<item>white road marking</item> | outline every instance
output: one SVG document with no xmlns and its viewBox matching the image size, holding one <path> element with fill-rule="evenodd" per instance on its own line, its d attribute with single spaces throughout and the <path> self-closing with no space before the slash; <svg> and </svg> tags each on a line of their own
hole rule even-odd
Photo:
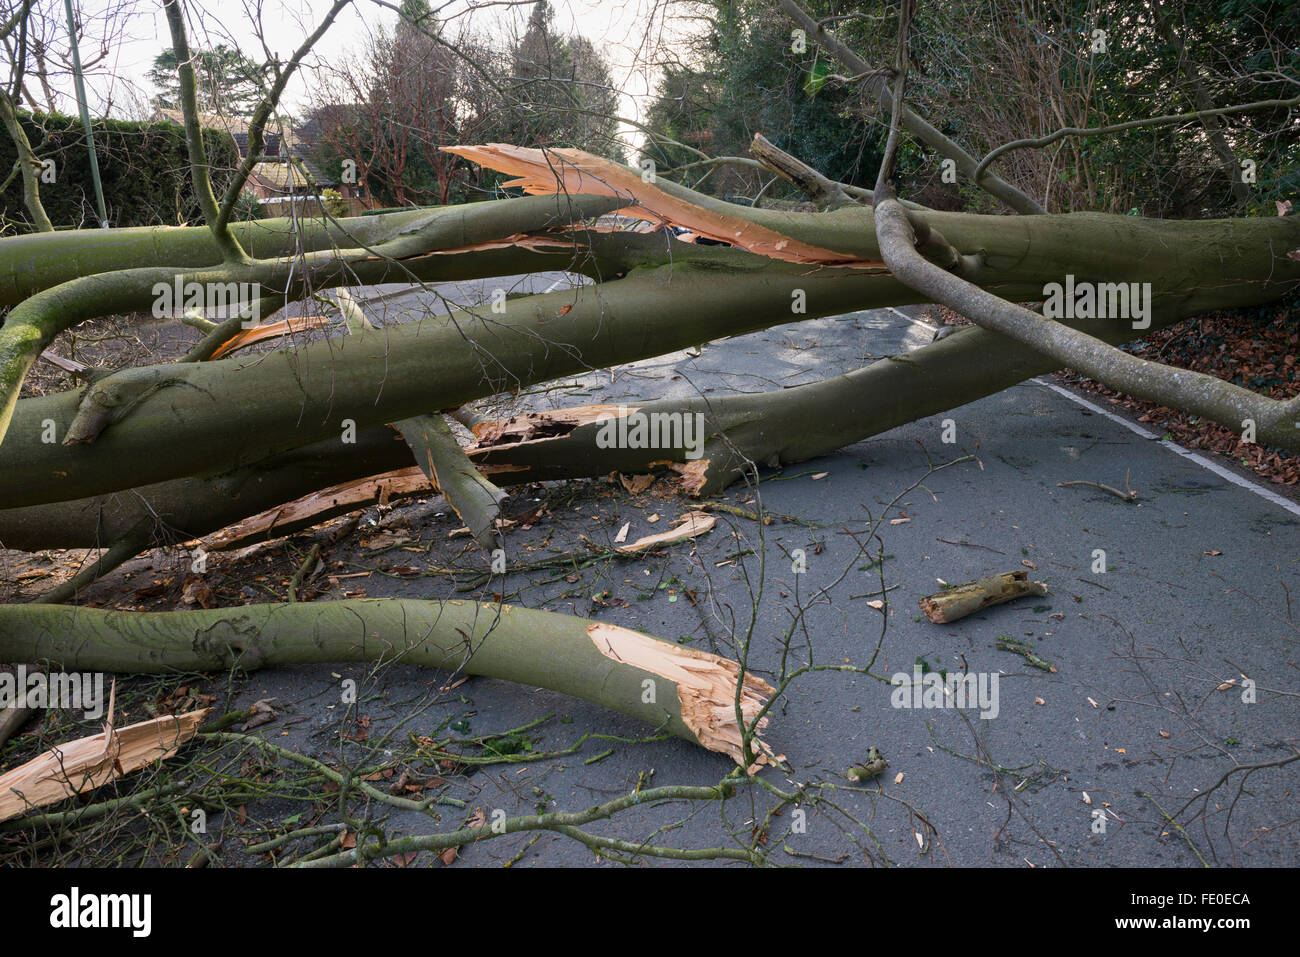
<svg viewBox="0 0 1300 957">
<path fill-rule="evenodd" d="M 1158 440 L 1159 444 L 1178 455 L 1210 471 L 1232 483 L 1250 491 L 1293 514 L 1300 516 L 1300 506 L 1271 490 L 1242 477 L 1221 465 L 1197 453 L 1184 448 L 1171 440 L 1160 438 L 1155 434 L 1055 384 L 1036 377 L 1030 381 L 1045 387 L 1098 414 L 1119 424 L 1145 439 Z"/>
<path fill-rule="evenodd" d="M 1116 414 L 1085 399 L 1064 388 L 1040 378 L 1033 378 L 1031 382 L 1045 387 L 1080 405 L 1117 423 L 1145 439 L 1158 440 L 1159 444 L 1178 455 L 1251 492 L 1295 515 L 1300 516 L 1300 505 L 1269 489 L 1245 478 L 1217 463 L 1170 440 L 1164 439 Z M 928 329 L 933 328 L 929 324 L 915 320 L 909 320 Z M 909 318 L 892 307 L 885 307 L 905 318 Z"/>
</svg>

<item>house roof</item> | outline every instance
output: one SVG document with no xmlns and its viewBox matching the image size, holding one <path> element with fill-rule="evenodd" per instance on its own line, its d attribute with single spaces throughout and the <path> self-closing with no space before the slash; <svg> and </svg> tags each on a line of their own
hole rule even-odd
<svg viewBox="0 0 1300 957">
<path fill-rule="evenodd" d="M 332 123 L 344 121 L 353 107 L 345 104 L 335 104 L 319 108 L 296 130 L 284 130 L 283 134 L 269 132 L 265 134 L 264 156 L 287 155 L 300 161 L 308 174 L 319 187 L 340 186 L 339 174 L 321 167 L 315 160 L 317 141 L 324 131 L 322 117 Z M 253 175 L 269 189 L 289 190 L 291 180 L 294 188 L 302 188 L 308 185 L 300 170 L 295 168 L 290 174 L 288 164 L 268 162 L 255 165 Z M 247 155 L 249 121 L 244 118 L 201 112 L 198 118 L 201 126 L 230 132 L 242 157 Z M 181 110 L 157 109 L 155 118 L 184 126 L 184 114 Z"/>
<path fill-rule="evenodd" d="M 296 167 L 285 163 L 263 162 L 254 165 L 250 176 L 269 189 L 287 193 L 294 189 L 300 189 L 308 187 L 308 181 Z"/>
<path fill-rule="evenodd" d="M 235 141 L 241 157 L 248 155 L 249 120 L 243 118 L 209 113 L 199 113 L 198 118 L 201 127 L 220 130 L 229 133 Z M 281 152 L 281 136 L 278 132 L 265 131 L 263 154 L 275 156 Z M 184 111 L 171 109 L 158 109 L 155 114 L 158 119 L 170 122 L 179 126 L 185 126 Z M 291 142 L 296 138 L 286 133 L 285 139 Z"/>
</svg>

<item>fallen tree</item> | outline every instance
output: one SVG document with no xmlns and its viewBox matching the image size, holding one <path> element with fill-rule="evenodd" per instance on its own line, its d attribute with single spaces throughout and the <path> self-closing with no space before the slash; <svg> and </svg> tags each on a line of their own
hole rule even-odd
<svg viewBox="0 0 1300 957">
<path fill-rule="evenodd" d="M 629 270 L 623 278 L 568 291 L 511 300 L 502 316 L 483 309 L 258 356 L 132 371 L 144 385 L 125 416 L 90 444 L 68 446 L 48 439 L 65 437 L 84 399 L 76 392 L 21 400 L 0 449 L 0 500 L 12 507 L 73 499 L 196 474 L 227 472 L 271 455 L 340 434 L 345 419 L 363 429 L 576 372 L 658 355 L 721 336 L 738 335 L 805 315 L 818 316 L 929 299 L 884 273 L 766 261 L 740 250 L 637 241 L 623 246 L 623 260 L 598 265 Z M 1180 223 L 1088 214 L 1023 218 L 935 214 L 926 221 L 973 264 L 968 281 L 1014 301 L 1042 298 L 1044 286 L 1071 270 L 1081 281 L 1151 282 L 1153 314 L 1169 322 L 1200 312 L 1256 304 L 1282 296 L 1300 280 L 1300 266 L 1281 251 L 1300 242 L 1300 224 L 1293 217 Z M 851 253 L 875 254 L 872 211 L 846 208 L 832 213 L 789 216 L 788 233 L 840 238 Z M 146 270 L 148 282 L 125 299 L 77 299 L 83 311 L 143 308 L 160 270 Z M 267 265 L 182 274 L 186 282 L 225 283 L 276 271 Z M 967 339 L 967 361 L 997 365 L 999 351 Z M 333 265 L 317 281 L 337 284 L 343 278 Z M 1300 440 L 1289 434 L 1279 441 L 1287 448 L 1300 448 Z M 595 256 L 609 247 L 597 241 L 586 247 Z M 803 299 L 806 313 L 791 313 L 791 302 Z M 219 396 L 238 396 L 238 414 Z M 357 266 L 394 267 L 384 261 Z M 643 265 L 630 266 L 639 251 Z"/>
</svg>

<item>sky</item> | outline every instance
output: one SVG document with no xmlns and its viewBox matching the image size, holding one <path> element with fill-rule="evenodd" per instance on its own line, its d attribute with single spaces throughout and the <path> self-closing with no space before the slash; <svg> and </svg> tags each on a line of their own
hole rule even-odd
<svg viewBox="0 0 1300 957">
<path fill-rule="evenodd" d="M 186 0 L 191 46 L 237 45 L 255 59 L 266 59 L 254 25 L 260 20 L 264 25 L 266 49 L 286 60 L 330 8 L 328 0 Z M 552 0 L 557 32 L 583 34 L 602 50 L 610 63 L 615 83 L 623 93 L 623 115 L 640 118 L 655 82 L 653 72 L 637 62 L 657 0 Z M 93 114 L 102 115 L 106 108 L 117 117 L 142 118 L 154 89 L 146 77 L 155 56 L 170 42 L 161 0 L 135 0 L 131 13 L 121 19 L 120 40 L 98 70 L 87 76 L 87 97 Z M 367 36 L 382 26 L 390 30 L 397 20 L 396 13 L 369 0 L 358 0 L 344 11 L 314 49 L 317 55 L 329 61 L 363 49 Z M 481 1 L 469 21 L 491 36 L 509 35 L 511 19 L 521 26 L 531 10 L 531 3 Z M 283 103 L 290 113 L 300 115 L 310 96 L 311 72 L 304 68 L 288 87 Z M 91 19 L 90 34 L 95 36 L 94 18 L 121 4 L 124 0 L 80 0 L 78 5 Z M 432 0 L 433 9 L 448 13 L 469 8 L 471 0 Z M 75 107 L 71 81 L 63 80 L 55 85 L 66 96 L 62 107 L 70 113 Z M 82 40 L 83 60 L 95 55 L 97 45 L 91 40 Z M 47 0 L 58 11 L 63 4 Z"/>
</svg>

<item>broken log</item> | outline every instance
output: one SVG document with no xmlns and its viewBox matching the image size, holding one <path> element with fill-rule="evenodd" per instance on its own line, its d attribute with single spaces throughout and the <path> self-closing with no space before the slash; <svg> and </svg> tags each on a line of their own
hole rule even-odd
<svg viewBox="0 0 1300 957">
<path fill-rule="evenodd" d="M 918 603 L 923 612 L 931 623 L 951 623 L 993 605 L 1004 603 L 1027 595 L 1042 596 L 1047 594 L 1047 586 L 1043 583 L 1027 580 L 1027 570 L 1020 569 L 965 583 L 920 599 Z"/>
<path fill-rule="evenodd" d="M 207 610 L 137 613 L 48 605 L 0 605 L 0 662 L 50 660 L 65 669 L 145 673 L 255 669 L 279 664 L 394 661 L 497 678 L 572 695 L 635 718 L 745 764 L 742 729 L 737 722 L 737 703 L 750 724 L 775 690 L 755 674 L 742 675 L 738 663 L 611 624 L 505 605 L 396 599 L 353 599 L 319 603 L 261 604 Z M 749 773 L 781 760 L 760 738 L 768 718 L 764 717 L 751 738 Z"/>
</svg>

